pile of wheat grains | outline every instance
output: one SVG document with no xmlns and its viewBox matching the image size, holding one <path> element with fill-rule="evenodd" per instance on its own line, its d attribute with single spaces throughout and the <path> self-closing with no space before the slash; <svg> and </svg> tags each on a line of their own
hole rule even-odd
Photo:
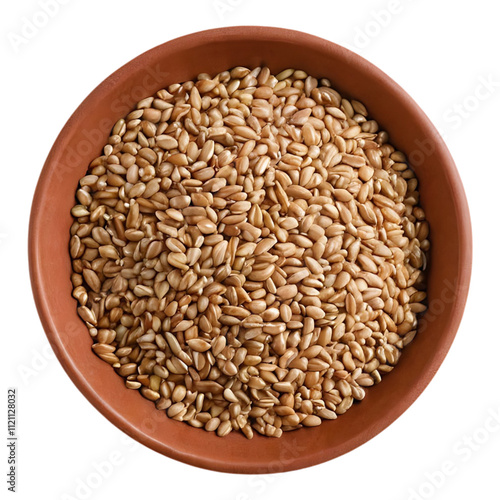
<svg viewBox="0 0 500 500">
<path fill-rule="evenodd" d="M 255 431 L 266 436 L 279 437 L 285 431 L 317 425 L 344 413 L 398 363 L 403 348 L 415 337 L 418 313 L 425 311 L 425 271 L 429 228 L 419 201 L 417 181 L 402 152 L 395 150 L 361 102 L 342 98 L 327 79 L 317 79 L 300 70 L 286 69 L 274 77 L 268 68 L 235 68 L 213 77 L 201 73 L 195 81 L 174 84 L 139 102 L 134 110 L 116 123 L 101 156 L 93 160 L 76 193 L 70 244 L 73 269 L 72 281 L 79 314 L 93 338 L 93 351 L 125 379 L 126 388 L 138 390 L 169 417 L 223 436 L 237 429 L 250 439 Z"/>
</svg>

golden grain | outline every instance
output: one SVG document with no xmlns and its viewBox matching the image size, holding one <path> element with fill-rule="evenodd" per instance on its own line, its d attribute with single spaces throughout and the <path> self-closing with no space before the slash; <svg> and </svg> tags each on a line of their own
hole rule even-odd
<svg viewBox="0 0 500 500">
<path fill-rule="evenodd" d="M 398 363 L 402 349 L 416 337 L 418 314 L 425 312 L 425 288 L 429 227 L 418 201 L 417 181 L 402 152 L 395 150 L 361 102 L 342 98 L 325 78 L 319 80 L 291 67 L 274 76 L 268 68 L 236 68 L 213 77 L 201 73 L 196 81 L 174 84 L 139 102 L 135 110 L 116 122 L 101 156 L 92 161 L 77 190 L 69 246 L 73 269 L 71 278 L 79 316 L 86 323 L 93 341 L 93 351 L 125 379 L 126 388 L 137 390 L 171 418 L 224 436 L 237 429 L 250 439 L 255 431 L 270 438 L 303 426 L 312 427 L 343 414 Z"/>
</svg>

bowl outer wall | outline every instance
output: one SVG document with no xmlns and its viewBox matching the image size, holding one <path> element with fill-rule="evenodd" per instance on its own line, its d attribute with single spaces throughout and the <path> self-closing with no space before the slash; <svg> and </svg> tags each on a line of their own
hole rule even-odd
<svg viewBox="0 0 500 500">
<path fill-rule="evenodd" d="M 438 133 L 421 109 L 393 80 L 363 58 L 329 41 L 300 32 L 275 28 L 247 26 L 209 30 L 173 40 L 144 53 L 112 74 L 89 95 L 70 118 L 58 137 L 45 163 L 37 186 L 31 213 L 29 241 L 30 274 L 35 301 L 46 334 L 61 364 L 82 393 L 104 416 L 130 436 L 162 454 L 189 464 L 219 471 L 243 473 L 267 473 L 287 471 L 317 464 L 342 455 L 374 437 L 403 413 L 417 398 L 433 377 L 451 346 L 464 310 L 471 273 L 472 241 L 469 212 L 462 184 L 452 158 Z M 129 111 L 137 101 L 170 84 L 194 78 L 201 71 L 212 74 L 239 65 L 252 67 L 266 63 L 274 73 L 288 67 L 300 68 L 311 74 L 330 78 L 333 86 L 345 96 L 363 101 L 371 115 L 389 132 L 393 145 L 407 153 L 420 181 L 421 200 L 431 227 L 431 269 L 428 282 L 429 310 L 422 319 L 417 338 L 405 349 L 398 367 L 384 378 L 383 383 L 369 389 L 365 401 L 350 408 L 348 415 L 314 428 L 284 433 L 280 439 L 270 439 L 258 435 L 249 441 L 237 432 L 222 438 L 167 418 L 137 392 L 124 389 L 122 379 L 114 374 L 112 368 L 92 353 L 90 336 L 77 315 L 70 279 L 71 265 L 68 249 L 70 214 L 79 178 L 84 175 L 90 161 L 101 153 L 112 125 Z"/>
</svg>

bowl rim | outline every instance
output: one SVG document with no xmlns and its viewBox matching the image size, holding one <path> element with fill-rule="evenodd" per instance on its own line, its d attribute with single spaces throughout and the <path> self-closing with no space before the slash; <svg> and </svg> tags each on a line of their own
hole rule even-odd
<svg viewBox="0 0 500 500">
<path fill-rule="evenodd" d="M 77 388 L 101 414 L 129 436 L 159 453 L 191 465 L 222 472 L 259 473 L 262 469 L 244 461 L 236 465 L 180 452 L 155 439 L 136 427 L 97 394 L 93 387 L 76 367 L 64 344 L 60 333 L 55 326 L 50 308 L 50 293 L 43 285 L 43 277 L 39 267 L 40 257 L 38 241 L 44 223 L 42 207 L 49 191 L 48 174 L 54 166 L 59 144 L 66 140 L 80 116 L 93 106 L 94 101 L 112 85 L 127 78 L 127 70 L 145 59 L 153 60 L 166 47 L 195 47 L 208 38 L 213 41 L 222 39 L 227 43 L 231 40 L 247 40 L 252 37 L 267 40 L 291 41 L 306 44 L 313 49 L 329 50 L 334 51 L 354 64 L 367 68 L 393 92 L 405 100 L 412 112 L 432 134 L 436 149 L 445 160 L 442 164 L 454 195 L 453 199 L 459 232 L 459 257 L 460 267 L 457 278 L 457 292 L 453 305 L 454 311 L 453 320 L 440 349 L 436 350 L 432 360 L 422 372 L 422 384 L 415 390 L 410 390 L 385 422 L 373 426 L 361 435 L 351 438 L 332 455 L 327 460 L 351 451 L 380 433 L 410 407 L 428 385 L 446 356 L 456 335 L 465 307 L 472 270 L 472 232 L 470 216 L 465 192 L 453 159 L 442 138 L 430 120 L 414 100 L 387 74 L 361 56 L 338 44 L 308 33 L 283 28 L 262 26 L 233 26 L 200 31 L 170 40 L 139 55 L 112 73 L 89 94 L 72 114 L 57 137 L 46 159 L 36 187 L 30 214 L 28 244 L 29 269 L 33 295 L 40 319 L 47 337 L 60 363 Z M 323 462 L 326 458 L 309 455 L 294 461 L 292 465 L 283 467 L 281 472 L 302 468 Z"/>
</svg>

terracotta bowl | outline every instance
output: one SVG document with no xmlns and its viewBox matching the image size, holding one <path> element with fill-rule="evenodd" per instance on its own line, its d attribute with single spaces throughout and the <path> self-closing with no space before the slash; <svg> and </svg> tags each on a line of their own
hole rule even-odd
<svg viewBox="0 0 500 500">
<path fill-rule="evenodd" d="M 201 32 L 170 41 L 139 56 L 111 75 L 88 96 L 71 117 L 57 139 L 46 161 L 38 183 L 31 213 L 29 244 L 30 270 L 34 296 L 43 327 L 60 362 L 77 387 L 102 414 L 131 437 L 162 454 L 193 465 L 219 471 L 243 473 L 272 473 L 307 467 L 340 456 L 369 440 L 398 418 L 418 397 L 433 377 L 448 351 L 457 331 L 465 305 L 471 270 L 472 245 L 469 212 L 463 188 L 452 158 L 433 125 L 413 100 L 390 78 L 363 58 L 331 42 L 300 32 L 264 27 L 232 27 Z M 429 309 L 421 319 L 419 335 L 405 350 L 399 365 L 376 386 L 369 389 L 366 398 L 335 421 L 325 422 L 319 427 L 284 433 L 280 440 L 256 435 L 252 441 L 235 432 L 224 438 L 169 419 L 135 391 L 125 389 L 122 378 L 91 352 L 91 339 L 85 326 L 78 318 L 70 280 L 71 266 L 68 248 L 71 209 L 79 178 L 83 176 L 91 159 L 99 155 L 115 121 L 129 112 L 137 101 L 172 83 L 191 79 L 201 72 L 215 73 L 239 65 L 254 67 L 266 63 L 274 73 L 289 67 L 300 68 L 312 75 L 329 78 L 335 88 L 345 95 L 363 101 L 370 113 L 390 135 L 392 143 L 407 154 L 420 180 L 421 201 L 430 223 L 432 244 L 428 285 Z"/>
</svg>

